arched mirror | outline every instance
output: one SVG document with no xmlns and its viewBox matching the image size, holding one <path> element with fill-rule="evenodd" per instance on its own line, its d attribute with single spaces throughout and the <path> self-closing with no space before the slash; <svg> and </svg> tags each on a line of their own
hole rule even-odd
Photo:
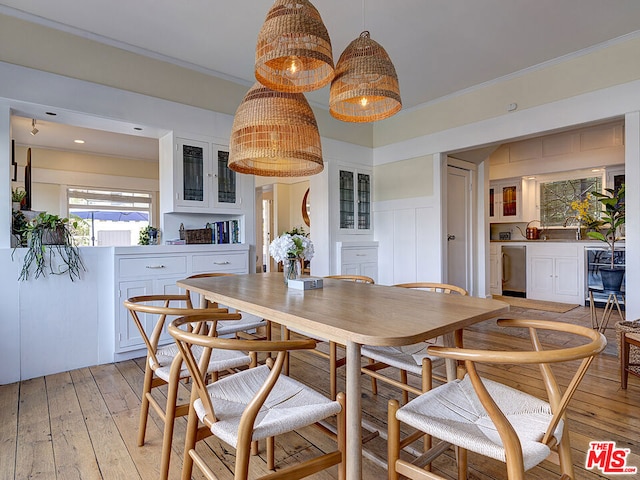
<svg viewBox="0 0 640 480">
<path fill-rule="evenodd" d="M 309 189 L 307 189 L 303 197 L 302 204 L 302 216 L 305 223 L 309 228 L 310 226 L 310 208 Z"/>
</svg>

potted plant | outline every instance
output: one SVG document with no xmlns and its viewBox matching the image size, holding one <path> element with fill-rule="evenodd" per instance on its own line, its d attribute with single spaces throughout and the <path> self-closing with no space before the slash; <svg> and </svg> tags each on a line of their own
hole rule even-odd
<svg viewBox="0 0 640 480">
<path fill-rule="evenodd" d="M 620 240 L 619 234 L 619 230 L 625 223 L 625 185 L 623 184 L 617 189 L 605 189 L 606 193 L 592 192 L 592 193 L 602 205 L 602 209 L 600 219 L 595 223 L 599 230 L 586 232 L 589 238 L 596 239 L 607 243 L 611 254 L 610 267 L 600 267 L 604 290 L 619 291 L 621 287 L 625 271 L 624 267 L 615 264 L 615 246 L 617 241 Z"/>
<path fill-rule="evenodd" d="M 138 245 L 156 245 L 158 240 L 158 234 L 159 230 L 155 227 L 151 226 L 146 226 L 140 230 L 139 236 L 139 240 Z"/>
<path fill-rule="evenodd" d="M 68 218 L 63 218 L 57 215 L 41 212 L 25 225 L 21 232 L 21 238 L 26 241 L 26 251 L 19 280 L 28 280 L 33 270 L 33 274 L 36 279 L 49 273 L 57 275 L 68 274 L 72 281 L 80 278 L 80 270 L 86 270 L 81 259 L 79 250 L 73 238 L 72 229 L 77 227 L 77 222 L 70 222 Z"/>
<path fill-rule="evenodd" d="M 12 189 L 12 210 L 20 210 L 22 203 L 26 196 L 26 190 L 20 186 Z"/>
</svg>

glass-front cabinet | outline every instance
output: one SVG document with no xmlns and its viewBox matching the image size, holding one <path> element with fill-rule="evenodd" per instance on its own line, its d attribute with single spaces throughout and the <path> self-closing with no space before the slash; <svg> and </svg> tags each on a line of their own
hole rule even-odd
<svg viewBox="0 0 640 480">
<path fill-rule="evenodd" d="M 200 142 L 192 142 L 180 141 L 178 149 L 181 155 L 182 165 L 181 171 L 182 183 L 182 199 L 186 205 L 189 202 L 196 202 L 203 205 L 208 195 L 207 186 L 205 183 L 204 178 L 207 173 L 209 158 L 209 144 Z"/>
<path fill-rule="evenodd" d="M 210 143 L 187 139 L 177 138 L 176 143 L 177 160 L 175 185 L 176 193 L 176 206 L 183 207 L 196 211 L 200 209 L 217 208 L 239 208 L 240 202 L 236 173 L 228 168 L 229 148 Z"/>
<path fill-rule="evenodd" d="M 341 231 L 360 232 L 369 232 L 371 228 L 371 173 L 347 169 L 339 169 L 339 227 Z"/>
<path fill-rule="evenodd" d="M 521 179 L 515 179 L 511 181 L 497 183 L 491 182 L 489 190 L 489 217 L 491 222 L 515 222 L 523 220 L 522 207 L 522 183 Z"/>
</svg>

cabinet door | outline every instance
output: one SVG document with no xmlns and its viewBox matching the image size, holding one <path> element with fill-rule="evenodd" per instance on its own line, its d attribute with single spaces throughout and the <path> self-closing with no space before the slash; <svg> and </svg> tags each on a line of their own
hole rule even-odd
<svg viewBox="0 0 640 480">
<path fill-rule="evenodd" d="M 126 351 L 138 348 L 145 348 L 145 344 L 135 323 L 131 317 L 129 311 L 123 304 L 124 300 L 136 296 L 153 294 L 153 280 L 136 280 L 134 281 L 126 281 L 118 283 L 119 294 L 118 319 L 116 337 L 116 352 Z M 148 322 L 152 322 L 145 313 L 140 315 L 139 317 L 148 335 L 152 332 L 153 326 L 149 327 Z"/>
<path fill-rule="evenodd" d="M 495 253 L 490 253 L 490 293 L 494 295 L 501 295 L 502 291 L 502 284 L 501 259 L 499 254 Z"/>
<path fill-rule="evenodd" d="M 357 206 L 358 218 L 357 229 L 361 231 L 366 230 L 370 230 L 371 226 L 371 177 L 369 174 L 361 173 L 357 173 L 357 177 L 358 181 L 357 186 Z"/>
<path fill-rule="evenodd" d="M 341 268 L 341 275 L 361 275 L 361 273 L 360 264 L 354 263 L 352 264 L 343 264 Z"/>
<path fill-rule="evenodd" d="M 177 155 L 176 164 L 176 171 L 174 189 L 176 196 L 176 205 L 194 208 L 205 208 L 209 207 L 210 194 L 211 188 L 211 167 L 209 143 L 183 139 L 178 138 L 176 142 Z"/>
<path fill-rule="evenodd" d="M 497 221 L 510 222 L 521 221 L 523 217 L 522 208 L 522 183 L 519 179 L 512 182 L 500 183 L 492 184 L 489 189 L 489 215 L 490 221 L 497 222 Z"/>
<path fill-rule="evenodd" d="M 515 219 L 520 217 L 520 209 L 521 209 L 519 197 L 519 190 L 520 190 L 516 184 L 508 184 L 500 187 L 499 194 L 501 197 L 501 209 L 500 216 L 505 220 Z"/>
<path fill-rule="evenodd" d="M 154 281 L 154 294 L 167 295 L 173 295 L 184 294 L 184 290 L 179 288 L 176 284 L 176 282 L 185 277 L 176 277 L 174 278 L 169 278 L 159 279 Z M 171 343 L 174 341 L 167 330 L 167 325 L 177 317 L 167 317 L 164 324 L 163 331 L 160 337 L 159 345 L 163 345 Z M 158 320 L 158 316 L 154 315 L 150 321 L 150 325 L 147 327 L 151 329 L 146 331 L 150 333 L 155 326 L 156 325 L 152 323 Z M 187 306 L 186 302 L 172 302 L 171 306 L 175 307 L 186 308 Z"/>
<path fill-rule="evenodd" d="M 360 275 L 362 275 L 367 276 L 371 278 L 376 282 L 377 282 L 378 265 L 377 262 L 372 262 L 370 263 L 365 263 L 361 264 L 360 273 L 361 271 Z"/>
<path fill-rule="evenodd" d="M 579 275 L 580 275 L 578 258 L 572 257 L 562 257 L 555 260 L 555 281 L 555 294 L 563 296 L 570 296 L 574 297 L 579 296 L 580 292 L 579 283 Z M 575 299 L 570 299 L 572 303 Z"/>
<path fill-rule="evenodd" d="M 340 169 L 339 174 L 339 226 L 340 230 L 347 231 L 351 233 L 366 233 L 370 231 L 371 227 L 371 174 L 364 172 L 359 172 L 354 170 Z"/>
<path fill-rule="evenodd" d="M 239 185 L 237 181 L 237 176 L 235 171 L 229 169 L 228 164 L 229 153 L 227 147 L 213 145 L 214 164 L 213 169 L 215 173 L 216 180 L 215 184 L 216 188 L 214 195 L 214 206 L 221 208 L 239 208 L 241 198 L 239 194 Z"/>
<path fill-rule="evenodd" d="M 529 262 L 529 282 L 527 290 L 527 297 L 533 299 L 550 300 L 553 295 L 554 281 L 554 259 L 550 257 L 532 257 Z"/>
<path fill-rule="evenodd" d="M 355 228 L 355 188 L 354 177 L 355 175 L 353 171 L 341 170 L 339 172 L 339 228 L 342 229 L 351 230 Z"/>
</svg>

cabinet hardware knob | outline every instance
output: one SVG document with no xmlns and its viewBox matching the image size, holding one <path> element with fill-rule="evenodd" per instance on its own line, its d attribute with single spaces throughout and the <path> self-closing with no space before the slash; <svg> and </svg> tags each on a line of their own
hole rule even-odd
<svg viewBox="0 0 640 480">
<path fill-rule="evenodd" d="M 166 267 L 163 265 L 148 265 L 144 268 L 151 269 L 161 269 Z"/>
</svg>

